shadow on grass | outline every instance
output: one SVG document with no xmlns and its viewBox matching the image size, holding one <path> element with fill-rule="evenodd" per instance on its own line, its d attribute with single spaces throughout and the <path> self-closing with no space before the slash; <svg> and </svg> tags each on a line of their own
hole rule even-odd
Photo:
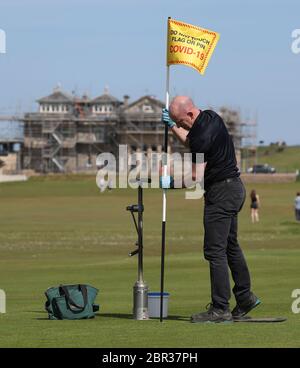
<svg viewBox="0 0 300 368">
<path fill-rule="evenodd" d="M 27 311 L 27 313 L 36 313 L 43 314 L 47 313 L 47 311 L 39 310 L 37 311 Z"/>
<path fill-rule="evenodd" d="M 126 319 L 132 319 L 133 321 L 133 317 L 132 314 L 113 313 L 103 313 L 99 314 L 96 314 L 97 317 L 113 318 Z M 189 317 L 180 316 L 176 315 L 171 315 L 164 319 L 171 320 L 176 320 L 185 321 L 189 320 Z M 159 320 L 159 318 L 151 318 L 151 320 Z"/>
<path fill-rule="evenodd" d="M 133 320 L 133 316 L 132 314 L 114 313 L 96 313 L 95 316 L 98 317 L 108 318 L 119 319 L 126 319 Z M 185 316 L 171 315 L 166 318 L 163 319 L 166 320 L 185 321 L 183 322 L 189 321 L 190 318 Z M 29 311 L 29 313 L 34 313 L 45 314 L 48 312 L 44 311 Z M 35 320 L 41 320 L 41 321 L 45 320 L 49 320 L 48 316 L 43 318 L 41 317 L 38 318 L 35 318 Z M 155 318 L 151 317 L 150 319 L 159 321 L 159 318 Z"/>
<path fill-rule="evenodd" d="M 40 321 L 51 320 L 49 318 L 34 318 L 34 320 Z"/>
</svg>

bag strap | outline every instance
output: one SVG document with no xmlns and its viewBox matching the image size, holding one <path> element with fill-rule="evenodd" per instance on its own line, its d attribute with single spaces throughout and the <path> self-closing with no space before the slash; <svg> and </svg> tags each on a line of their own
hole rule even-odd
<svg viewBox="0 0 300 368">
<path fill-rule="evenodd" d="M 82 306 L 80 306 L 74 302 L 70 296 L 69 292 L 67 287 L 63 285 L 60 285 L 60 289 L 64 294 L 68 305 L 72 311 L 77 311 L 73 309 L 75 308 L 74 307 L 78 310 L 83 311 L 86 307 L 88 303 L 88 298 L 86 285 L 79 284 L 78 286 L 80 291 L 81 291 L 83 297 L 84 305 Z"/>
</svg>

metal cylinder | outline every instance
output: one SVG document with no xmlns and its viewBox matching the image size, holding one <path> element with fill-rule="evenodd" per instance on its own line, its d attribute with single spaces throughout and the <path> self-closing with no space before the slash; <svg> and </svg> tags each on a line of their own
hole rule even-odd
<svg viewBox="0 0 300 368">
<path fill-rule="evenodd" d="M 138 245 L 139 249 L 138 258 L 138 282 L 144 283 L 143 282 L 143 209 L 144 211 L 143 204 L 143 189 L 142 184 L 141 182 L 138 188 Z"/>
<path fill-rule="evenodd" d="M 133 318 L 137 320 L 147 320 L 149 319 L 148 308 L 148 288 L 147 284 L 143 281 L 137 281 L 134 286 L 133 289 Z"/>
</svg>

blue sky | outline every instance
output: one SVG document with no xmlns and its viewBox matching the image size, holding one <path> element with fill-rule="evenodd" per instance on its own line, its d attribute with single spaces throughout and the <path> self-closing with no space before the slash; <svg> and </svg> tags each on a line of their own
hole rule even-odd
<svg viewBox="0 0 300 368">
<path fill-rule="evenodd" d="M 36 109 L 35 99 L 50 93 L 59 81 L 66 91 L 76 90 L 79 95 L 87 91 L 92 97 L 103 93 L 104 86 L 109 85 L 110 93 L 121 99 L 127 93 L 133 100 L 147 93 L 165 99 L 165 84 L 166 22 L 168 16 L 219 32 L 221 37 L 204 76 L 185 66 L 171 66 L 171 94 L 190 94 L 200 108 L 215 107 L 225 104 L 240 109 L 244 118 L 258 116 L 258 140 L 263 140 L 267 143 L 284 139 L 289 144 L 300 144 L 300 87 L 299 82 L 300 54 L 293 54 L 291 50 L 292 39 L 291 34 L 294 29 L 300 28 L 300 0 L 226 0 L 179 1 L 109 0 L 0 0 L 0 29 L 5 30 L 7 39 L 7 54 L 0 54 L 0 112 L 31 111 Z"/>
</svg>

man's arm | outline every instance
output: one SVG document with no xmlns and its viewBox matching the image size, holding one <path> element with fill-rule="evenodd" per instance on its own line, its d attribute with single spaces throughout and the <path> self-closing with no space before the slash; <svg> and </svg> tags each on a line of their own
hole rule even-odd
<svg viewBox="0 0 300 368">
<path fill-rule="evenodd" d="M 188 138 L 187 140 L 188 131 L 180 127 L 180 128 L 176 126 L 176 123 L 170 118 L 169 113 L 167 109 L 163 109 L 162 112 L 162 120 L 170 129 L 173 133 L 180 141 L 180 142 L 186 146 L 188 146 Z"/>
<path fill-rule="evenodd" d="M 188 188 L 192 186 L 196 183 L 200 183 L 203 181 L 205 169 L 207 163 L 205 162 L 203 163 L 192 163 L 192 175 L 185 178 L 184 173 L 182 173 L 182 187 L 180 188 Z M 174 169 L 174 162 L 172 161 L 169 166 L 168 175 L 167 177 L 169 181 L 174 183 L 175 176 Z M 162 166 L 160 166 L 159 174 L 161 178 L 162 176 Z M 161 187 L 163 187 L 162 184 Z M 169 185 L 168 188 L 170 187 Z"/>
<path fill-rule="evenodd" d="M 193 161 L 192 166 L 192 176 L 190 177 L 185 178 L 183 174 L 182 183 L 182 188 L 188 188 L 198 183 L 200 184 L 203 182 L 205 169 L 207 163 L 206 162 L 202 163 L 194 163 Z M 191 179 L 194 182 L 190 182 Z"/>
<path fill-rule="evenodd" d="M 189 132 L 183 128 L 178 128 L 175 124 L 171 129 L 172 133 L 179 139 L 182 144 L 188 147 L 189 145 L 187 136 Z"/>
<path fill-rule="evenodd" d="M 194 163 L 193 161 L 192 166 L 192 179 L 195 181 L 200 182 L 203 180 L 204 176 L 204 174 L 207 162 L 201 163 Z"/>
</svg>

